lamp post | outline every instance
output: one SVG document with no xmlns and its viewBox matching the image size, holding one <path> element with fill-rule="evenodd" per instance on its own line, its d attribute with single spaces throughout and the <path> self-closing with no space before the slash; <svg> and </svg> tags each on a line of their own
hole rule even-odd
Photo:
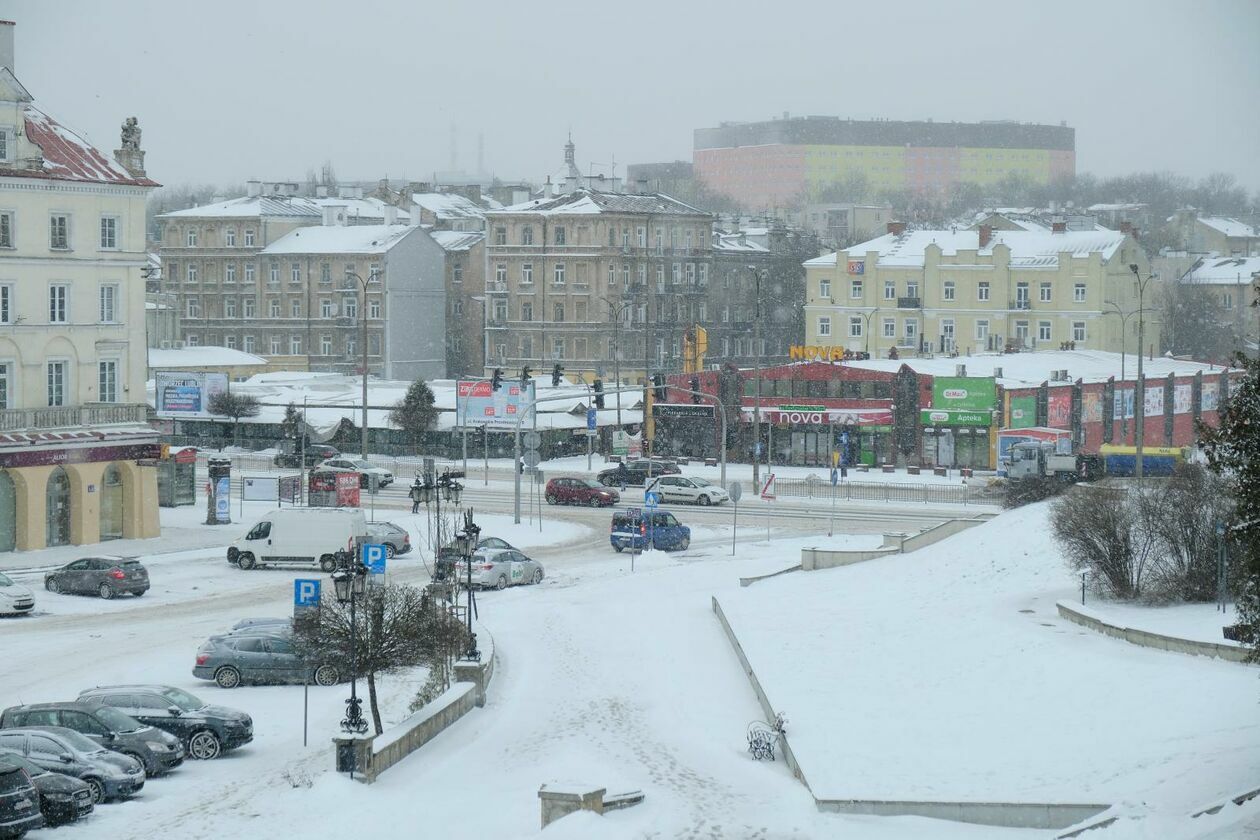
<svg viewBox="0 0 1260 840">
<path fill-rule="evenodd" d="M 356 600 L 365 593 L 367 570 L 359 556 L 352 557 L 346 550 L 339 550 L 336 555 L 337 567 L 332 576 L 336 598 L 340 604 L 350 604 L 350 644 L 351 696 L 346 702 L 347 712 L 341 723 L 343 731 L 352 734 L 361 734 L 367 731 L 368 723 L 363 717 L 361 700 L 357 697 L 357 641 Z"/>
<path fill-rule="evenodd" d="M 1140 484 L 1143 477 L 1144 415 L 1145 385 L 1143 369 L 1144 343 L 1144 295 L 1147 284 L 1153 279 L 1154 275 L 1150 274 L 1144 279 L 1140 276 L 1138 264 L 1134 263 L 1128 266 L 1136 279 L 1139 299 L 1138 314 L 1138 383 L 1142 390 L 1142 404 L 1138 404 L 1135 396 L 1135 443 L 1136 447 L 1135 468 L 1135 477 Z"/>
<path fill-rule="evenodd" d="M 870 323 L 872 318 L 878 311 L 878 306 L 870 311 L 865 317 L 865 324 L 864 328 L 865 332 L 865 352 L 869 357 L 870 351 Z"/>
<path fill-rule="evenodd" d="M 753 476 L 754 492 L 760 487 L 759 454 L 760 447 L 761 355 L 761 284 L 764 271 L 760 271 L 755 265 L 750 265 L 749 269 L 753 272 L 755 289 L 754 345 L 755 365 L 754 426 L 753 468 Z"/>
<path fill-rule="evenodd" d="M 361 457 L 366 459 L 368 455 L 368 388 L 367 383 L 368 375 L 367 306 L 368 284 L 377 278 L 378 272 L 374 270 L 369 273 L 369 277 L 367 281 L 353 271 L 347 269 L 344 274 L 348 277 L 353 277 L 360 285 L 363 291 L 360 309 L 360 317 L 362 328 L 361 347 L 362 382 L 361 445 Z"/>
<path fill-rule="evenodd" d="M 473 631 L 473 616 L 475 605 L 472 582 L 472 557 L 478 546 L 480 529 L 473 520 L 473 512 L 470 507 L 465 513 L 463 530 L 456 537 L 457 549 L 465 564 L 467 576 L 467 607 L 466 611 L 468 642 L 468 647 L 465 652 L 465 658 L 472 661 L 480 661 L 480 654 L 476 642 L 476 635 Z"/>
<path fill-rule="evenodd" d="M 462 494 L 462 484 L 457 480 L 465 476 L 465 472 L 446 469 L 439 476 L 424 472 L 422 480 L 419 473 L 412 489 L 415 500 L 425 505 L 428 512 L 433 504 L 434 520 L 433 530 L 434 540 L 434 578 L 439 580 L 438 575 L 442 567 L 440 563 L 443 542 L 441 505 L 444 500 L 449 504 L 459 506 Z"/>
<path fill-rule="evenodd" d="M 621 416 L 620 375 L 620 350 L 619 339 L 620 325 L 623 313 L 636 302 L 633 298 L 625 297 L 619 302 L 607 297 L 601 297 L 609 305 L 609 311 L 613 321 L 613 359 L 615 383 L 618 389 L 616 396 L 617 426 L 620 431 L 622 420 Z"/>
</svg>

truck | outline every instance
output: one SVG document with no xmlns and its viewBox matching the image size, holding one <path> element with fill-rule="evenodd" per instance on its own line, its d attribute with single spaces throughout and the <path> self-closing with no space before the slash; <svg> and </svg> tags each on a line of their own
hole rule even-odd
<svg viewBox="0 0 1260 840">
<path fill-rule="evenodd" d="M 1096 457 L 1056 452 L 1056 444 L 1051 441 L 1024 441 L 1011 445 L 1008 477 L 1013 480 L 1032 477 L 1045 477 L 1067 482 L 1092 479 L 1097 476 L 1099 463 Z"/>
<path fill-rule="evenodd" d="M 353 509 L 284 508 L 266 514 L 252 526 L 246 534 L 231 543 L 227 550 L 227 562 L 243 570 L 273 565 L 319 566 L 326 573 L 336 569 L 335 555 L 338 550 L 352 548 L 356 537 L 368 536 L 368 528 L 362 510 Z"/>
</svg>

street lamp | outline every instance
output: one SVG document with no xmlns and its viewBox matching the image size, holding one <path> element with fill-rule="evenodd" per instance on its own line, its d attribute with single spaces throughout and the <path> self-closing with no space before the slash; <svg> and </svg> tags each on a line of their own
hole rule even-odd
<svg viewBox="0 0 1260 840">
<path fill-rule="evenodd" d="M 754 347 L 755 359 L 754 433 L 753 464 L 753 479 L 754 489 L 760 487 L 759 473 L 761 376 L 761 288 L 762 278 L 765 272 L 750 264 L 749 269 L 753 273 L 755 289 Z"/>
<path fill-rule="evenodd" d="M 614 378 L 618 389 L 616 397 L 617 426 L 620 431 L 622 421 L 621 414 L 621 401 L 620 388 L 621 384 L 619 364 L 621 352 L 619 342 L 620 325 L 624 312 L 635 304 L 636 298 L 626 296 L 619 302 L 607 297 L 600 296 L 608 304 L 610 316 L 613 321 L 613 350 Z"/>
<path fill-rule="evenodd" d="M 1153 279 L 1154 275 L 1150 274 L 1144 279 L 1140 276 L 1138 264 L 1132 263 L 1129 267 L 1137 282 L 1139 298 L 1138 315 L 1138 382 L 1142 389 L 1143 403 L 1138 406 L 1135 392 L 1135 442 L 1136 446 L 1135 469 L 1135 477 L 1140 484 L 1143 477 L 1144 412 L 1145 394 L 1145 386 L 1143 370 L 1144 340 L 1144 295 L 1147 284 Z"/>
<path fill-rule="evenodd" d="M 377 280 L 378 270 L 372 270 L 367 281 L 352 270 L 347 269 L 344 274 L 348 277 L 353 277 L 362 287 L 363 293 L 360 308 L 360 318 L 362 327 L 361 348 L 362 381 L 361 446 L 361 457 L 366 459 L 368 455 L 368 390 L 367 383 L 368 375 L 367 306 L 368 284 Z"/>
<path fill-rule="evenodd" d="M 480 528 L 473 522 L 473 512 L 470 507 L 464 514 L 464 529 L 456 536 L 456 547 L 465 564 L 467 576 L 467 608 L 466 612 L 468 641 L 465 658 L 471 661 L 479 661 L 481 656 L 476 643 L 476 635 L 473 631 L 473 616 L 475 604 L 472 582 L 472 559 L 479 541 Z"/>
<path fill-rule="evenodd" d="M 343 731 L 353 734 L 361 734 L 367 731 L 369 723 L 363 718 L 361 701 L 357 695 L 357 641 L 356 601 L 364 595 L 368 570 L 359 557 L 353 557 L 343 549 L 336 553 L 337 568 L 331 575 L 337 600 L 341 604 L 350 604 L 350 638 L 351 696 L 346 702 L 347 712 L 341 723 Z"/>
<path fill-rule="evenodd" d="M 870 350 L 870 323 L 872 318 L 878 311 L 878 306 L 865 316 L 865 324 L 864 328 L 865 332 L 865 352 L 869 358 Z"/>
</svg>

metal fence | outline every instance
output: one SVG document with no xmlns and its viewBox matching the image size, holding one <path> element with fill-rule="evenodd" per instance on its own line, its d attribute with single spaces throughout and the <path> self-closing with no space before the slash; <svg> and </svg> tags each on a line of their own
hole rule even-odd
<svg viewBox="0 0 1260 840">
<path fill-rule="evenodd" d="M 977 501 L 982 494 L 974 491 L 967 485 L 858 482 L 843 481 L 834 486 L 827 480 L 820 478 L 790 479 L 775 478 L 775 494 L 780 497 L 832 499 L 833 495 L 838 500 L 881 501 L 885 502 L 966 504 Z"/>
</svg>

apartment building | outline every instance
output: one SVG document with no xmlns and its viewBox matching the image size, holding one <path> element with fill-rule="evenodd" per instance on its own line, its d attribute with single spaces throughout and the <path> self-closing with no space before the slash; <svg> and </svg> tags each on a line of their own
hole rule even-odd
<svg viewBox="0 0 1260 840">
<path fill-rule="evenodd" d="M 145 249 L 145 202 L 156 182 L 146 176 L 139 123 L 132 117 L 123 124 L 120 146 L 111 157 L 35 106 L 33 97 L 14 75 L 14 23 L 0 20 L 0 325 L 0 538 L 0 552 L 159 535 L 155 458 L 159 455 L 157 433 L 146 424 Z"/>
<path fill-rule="evenodd" d="M 1130 234 L 1110 230 L 1069 231 L 1061 221 L 1049 231 L 995 231 L 984 225 L 978 230 L 906 230 L 904 224 L 893 222 L 884 236 L 806 262 L 806 343 L 837 346 L 883 358 L 891 354 L 964 353 L 987 350 L 1084 349 L 1137 352 L 1137 318 L 1127 315 L 1138 310 L 1138 284 L 1131 264 L 1143 280 L 1151 273 L 1144 251 Z M 1149 347 L 1159 348 L 1159 326 L 1147 318 L 1145 341 Z M 1151 307 L 1156 289 L 1148 285 L 1144 304 Z"/>
<path fill-rule="evenodd" d="M 1196 261 L 1178 282 L 1197 286 L 1210 293 L 1218 303 L 1226 323 L 1244 342 L 1247 350 L 1260 346 L 1260 257 L 1205 257 Z"/>
<path fill-rule="evenodd" d="M 485 365 L 485 237 L 484 233 L 455 230 L 431 230 L 428 235 L 443 249 L 445 257 L 446 327 L 446 376 L 480 376 Z"/>
</svg>

